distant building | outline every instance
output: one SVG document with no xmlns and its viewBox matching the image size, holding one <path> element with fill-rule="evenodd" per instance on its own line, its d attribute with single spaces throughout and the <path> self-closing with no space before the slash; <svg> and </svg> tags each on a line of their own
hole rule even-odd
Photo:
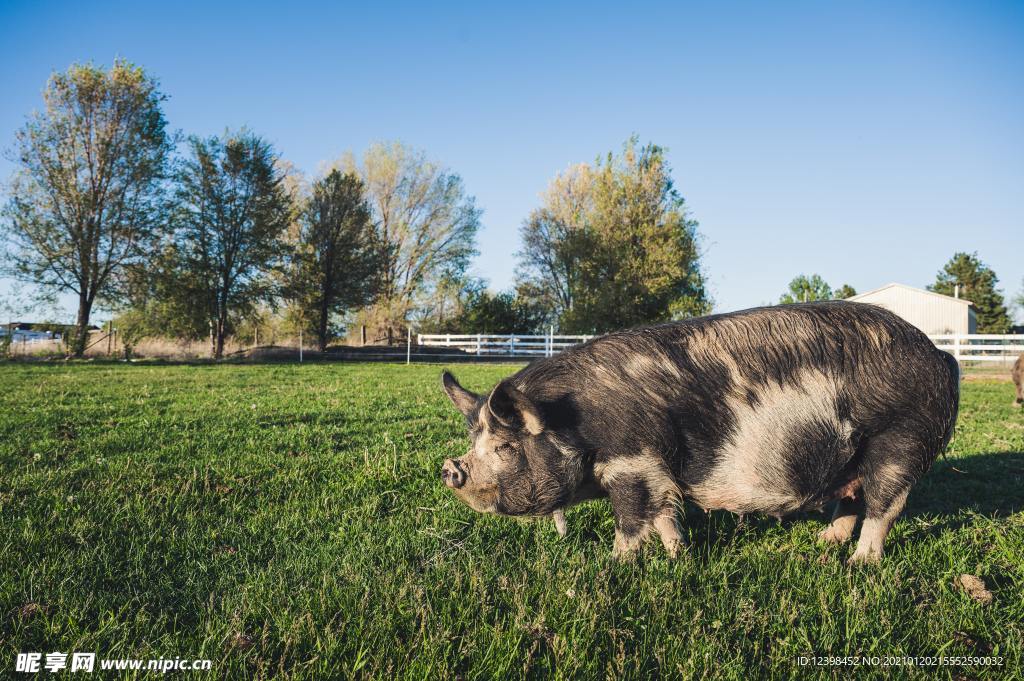
<svg viewBox="0 0 1024 681">
<path fill-rule="evenodd" d="M 13 342 L 24 342 L 59 341 L 65 335 L 74 330 L 74 325 L 66 325 L 49 323 L 17 322 L 0 323 L 0 339 L 10 335 Z M 90 325 L 88 330 L 93 331 L 98 330 L 98 326 Z"/>
<path fill-rule="evenodd" d="M 892 283 L 874 290 L 853 296 L 847 300 L 878 305 L 893 312 L 929 335 L 958 334 L 975 334 L 977 329 L 976 313 L 970 301 L 896 283 Z"/>
<path fill-rule="evenodd" d="M 55 334 L 50 330 L 44 330 L 40 329 L 38 324 L 22 322 L 12 322 L 14 323 L 0 325 L 0 339 L 10 335 L 13 342 L 17 343 L 22 342 L 33 342 L 60 339 L 60 333 Z"/>
</svg>

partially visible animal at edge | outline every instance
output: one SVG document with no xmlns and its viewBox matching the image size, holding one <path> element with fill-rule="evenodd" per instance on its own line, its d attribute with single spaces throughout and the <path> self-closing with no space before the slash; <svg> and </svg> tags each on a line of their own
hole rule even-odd
<svg viewBox="0 0 1024 681">
<path fill-rule="evenodd" d="M 1012 378 L 1015 385 L 1016 392 L 1014 405 L 1019 408 L 1024 406 L 1024 352 L 1017 359 L 1012 370 Z"/>
<path fill-rule="evenodd" d="M 442 374 L 443 390 L 466 419 L 472 444 L 465 455 L 444 461 L 440 477 L 459 499 L 477 511 L 512 516 L 552 516 L 561 535 L 565 531 L 564 509 L 587 499 L 608 497 L 615 520 L 614 555 L 632 555 L 650 535 L 657 534 L 672 557 L 684 547 L 678 514 L 685 499 L 707 510 L 723 509 L 740 514 L 759 512 L 778 517 L 835 502 L 830 525 L 818 535 L 823 542 L 847 542 L 863 517 L 853 563 L 879 561 L 891 526 L 903 509 L 909 492 L 952 438 L 958 408 L 960 369 L 954 357 L 937 349 L 922 332 L 881 307 L 847 302 L 826 302 L 760 308 L 611 333 L 549 358 L 537 359 L 481 396 L 464 388 L 447 371 Z"/>
</svg>

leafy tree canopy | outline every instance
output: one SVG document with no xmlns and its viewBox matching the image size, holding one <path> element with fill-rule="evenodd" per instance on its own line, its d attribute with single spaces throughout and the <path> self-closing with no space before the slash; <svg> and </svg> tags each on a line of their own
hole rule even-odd
<svg viewBox="0 0 1024 681">
<path fill-rule="evenodd" d="M 780 303 L 787 304 L 828 300 L 833 299 L 833 293 L 831 288 L 819 274 L 813 274 L 809 276 L 801 274 L 793 279 L 790 283 L 787 292 L 780 297 Z"/>
<path fill-rule="evenodd" d="M 422 328 L 426 333 L 477 333 L 492 334 L 515 333 L 530 334 L 546 332 L 547 317 L 544 309 L 532 300 L 516 291 L 490 292 L 482 280 L 470 280 L 463 289 L 456 304 L 454 313 L 444 319 L 427 321 Z"/>
<path fill-rule="evenodd" d="M 593 333 L 707 313 L 711 309 L 702 274 L 697 241 L 697 222 L 688 216 L 684 200 L 675 187 L 663 148 L 652 144 L 641 146 L 635 136 L 626 142 L 620 155 L 610 154 L 591 165 L 581 164 L 554 178 L 545 195 L 542 206 L 532 213 L 522 227 L 523 248 L 519 254 L 518 289 L 531 296 L 566 333 Z"/>
<path fill-rule="evenodd" d="M 44 110 L 32 114 L 18 133 L 12 155 L 18 169 L 11 186 L 11 198 L 5 210 L 2 233 L 10 274 L 54 292 L 71 292 L 78 297 L 77 330 L 70 349 L 76 357 L 84 352 L 93 304 L 112 295 L 112 286 L 122 269 L 143 260 L 167 224 L 163 188 L 168 157 L 173 146 L 161 108 L 165 98 L 154 81 L 141 68 L 119 59 L 109 70 L 91 65 L 74 65 L 63 73 L 54 73 L 44 91 Z"/>
</svg>

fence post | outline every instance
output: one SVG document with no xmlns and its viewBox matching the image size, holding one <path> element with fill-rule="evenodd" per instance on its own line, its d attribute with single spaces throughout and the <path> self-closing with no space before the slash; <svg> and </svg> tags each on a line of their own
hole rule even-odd
<svg viewBox="0 0 1024 681">
<path fill-rule="evenodd" d="M 446 338 L 445 343 L 446 347 L 450 347 L 451 341 L 451 334 L 446 334 Z"/>
<path fill-rule="evenodd" d="M 411 327 L 407 327 L 407 352 L 406 363 L 408 366 L 411 362 Z"/>
<path fill-rule="evenodd" d="M 514 334 L 510 336 L 509 345 L 509 355 L 514 357 L 515 353 L 515 336 Z"/>
<path fill-rule="evenodd" d="M 477 356 L 481 355 L 481 346 L 482 334 L 478 333 L 477 335 L 476 354 Z"/>
<path fill-rule="evenodd" d="M 549 330 L 547 342 L 548 348 L 547 356 L 552 357 L 554 353 L 553 344 L 553 325 L 549 325 Z"/>
<path fill-rule="evenodd" d="M 366 343 L 366 328 L 365 324 L 360 326 L 361 338 L 361 346 L 365 347 Z"/>
<path fill-rule="evenodd" d="M 954 336 L 954 356 L 959 363 L 960 359 L 960 334 L 956 333 Z"/>
<path fill-rule="evenodd" d="M 299 332 L 299 362 L 301 363 L 303 360 L 303 334 L 301 326 Z"/>
</svg>

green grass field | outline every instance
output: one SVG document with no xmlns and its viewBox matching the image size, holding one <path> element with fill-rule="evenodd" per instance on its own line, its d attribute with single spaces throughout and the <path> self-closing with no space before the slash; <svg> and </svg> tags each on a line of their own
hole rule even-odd
<svg viewBox="0 0 1024 681">
<path fill-rule="evenodd" d="M 467 447 L 463 422 L 439 389 L 439 367 L 362 364 L 144 366 L 116 364 L 6 363 L 0 370 L 0 675 L 12 677 L 16 652 L 92 651 L 100 658 L 210 658 L 214 669 L 201 678 L 456 678 L 557 677 L 846 678 L 853 669 L 798 667 L 798 656 L 995 656 L 1003 667 L 859 668 L 856 676 L 910 675 L 961 678 L 1021 678 L 1024 628 L 1024 413 L 1011 407 L 1011 384 L 975 380 L 964 384 L 960 420 L 949 453 L 912 492 L 907 511 L 894 528 L 882 566 L 850 569 L 842 563 L 853 547 L 822 548 L 814 541 L 826 518 L 815 513 L 778 523 L 686 508 L 689 557 L 672 562 L 654 541 L 631 563 L 611 561 L 613 519 L 606 502 L 592 502 L 568 511 L 569 535 L 560 541 L 551 522 L 479 516 L 456 501 L 437 477 L 441 461 Z M 456 366 L 464 385 L 481 391 L 516 367 Z M 993 597 L 986 605 L 954 585 L 963 572 L 982 578 Z"/>
</svg>

